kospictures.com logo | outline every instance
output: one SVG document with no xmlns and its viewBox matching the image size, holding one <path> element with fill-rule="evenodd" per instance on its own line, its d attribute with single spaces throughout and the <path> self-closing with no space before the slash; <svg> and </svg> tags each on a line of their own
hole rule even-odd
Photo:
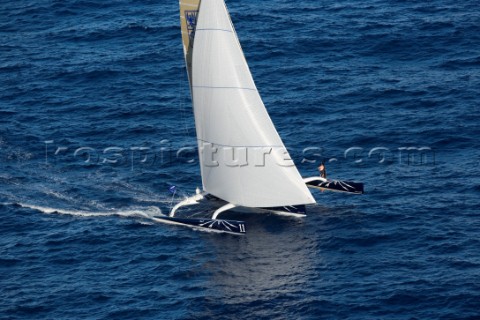
<svg viewBox="0 0 480 320">
<path fill-rule="evenodd" d="M 260 167 L 273 163 L 280 166 L 287 167 L 297 165 L 312 165 L 324 162 L 329 163 L 343 163 L 359 166 L 366 164 L 414 166 L 430 166 L 435 165 L 436 157 L 436 151 L 429 147 L 414 147 L 410 146 L 393 148 L 381 147 L 366 148 L 360 147 L 339 148 L 334 151 L 324 149 L 320 147 L 310 147 L 289 152 L 282 146 L 224 146 L 201 141 L 199 146 L 177 146 L 169 140 L 163 140 L 152 146 L 131 146 L 127 147 L 113 146 L 103 147 L 79 146 L 68 146 L 56 144 L 54 140 L 46 140 L 45 145 L 45 164 L 75 163 L 85 165 L 97 165 L 126 166 L 133 170 L 140 167 L 161 167 L 179 163 L 197 165 L 201 156 L 203 166 L 210 167 L 240 167 L 251 166 Z"/>
</svg>

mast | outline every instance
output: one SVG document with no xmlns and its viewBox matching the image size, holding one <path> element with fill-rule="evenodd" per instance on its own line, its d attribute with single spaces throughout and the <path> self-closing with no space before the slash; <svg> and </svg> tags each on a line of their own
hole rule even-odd
<svg viewBox="0 0 480 320">
<path fill-rule="evenodd" d="M 194 40 L 199 8 L 200 4 L 200 0 L 180 0 L 179 4 L 180 8 L 180 16 L 182 39 L 185 60 L 188 78 L 189 80 L 190 88 L 191 90 L 192 58 L 192 53 Z"/>
</svg>

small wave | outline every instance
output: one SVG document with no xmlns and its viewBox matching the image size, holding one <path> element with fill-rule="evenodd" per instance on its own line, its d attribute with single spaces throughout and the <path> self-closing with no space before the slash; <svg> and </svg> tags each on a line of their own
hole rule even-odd
<svg viewBox="0 0 480 320">
<path fill-rule="evenodd" d="M 28 68 L 32 66 L 31 64 L 24 62 L 20 62 L 8 63 L 7 61 L 7 63 L 0 65 L 0 70 L 2 70 L 2 72 L 13 72 Z M 0 46 L 3 50 L 4 46 Z"/>
<path fill-rule="evenodd" d="M 455 70 L 463 68 L 468 68 L 477 67 L 480 63 L 480 56 L 475 57 L 463 59 L 452 59 L 442 62 L 438 67 L 443 68 L 451 70 Z"/>
<path fill-rule="evenodd" d="M 73 203 L 77 200 L 76 199 L 65 194 L 57 191 L 51 190 L 47 190 L 46 189 L 45 194 L 62 200 L 68 201 L 72 203 Z"/>
<path fill-rule="evenodd" d="M 3 116 L 10 116 L 14 115 L 18 113 L 17 111 L 9 110 L 0 110 L 0 115 Z M 0 146 L 2 143 L 1 137 L 0 136 Z"/>
<path fill-rule="evenodd" d="M 8 267 L 13 266 L 19 263 L 21 263 L 21 261 L 20 259 L 12 258 L 0 258 L 0 266 L 6 266 Z"/>
</svg>

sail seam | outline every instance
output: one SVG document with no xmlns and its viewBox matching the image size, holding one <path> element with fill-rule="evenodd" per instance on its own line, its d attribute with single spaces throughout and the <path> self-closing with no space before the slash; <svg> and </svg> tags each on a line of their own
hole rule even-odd
<svg viewBox="0 0 480 320">
<path fill-rule="evenodd" d="M 220 31 L 224 32 L 233 33 L 231 30 L 225 29 L 208 28 L 203 28 L 205 29 L 196 29 L 196 31 Z"/>
<path fill-rule="evenodd" d="M 207 86 L 193 86 L 193 88 L 213 89 L 234 89 L 245 90 L 256 91 L 258 90 L 254 88 L 238 87 L 225 87 Z"/>
<path fill-rule="evenodd" d="M 198 138 L 197 141 L 202 141 L 200 142 L 208 143 L 213 145 L 223 147 L 242 148 L 262 148 L 266 147 L 271 148 L 285 148 L 285 146 L 273 145 L 267 145 L 255 146 L 237 145 L 228 145 L 212 142 Z"/>
</svg>

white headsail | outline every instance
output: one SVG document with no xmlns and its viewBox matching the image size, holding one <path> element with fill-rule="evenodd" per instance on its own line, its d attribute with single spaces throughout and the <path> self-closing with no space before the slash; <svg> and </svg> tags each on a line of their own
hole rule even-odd
<svg viewBox="0 0 480 320">
<path fill-rule="evenodd" d="M 266 110 L 252 77 L 225 4 L 223 0 L 201 0 L 198 16 L 195 7 L 200 0 L 182 0 L 183 10 L 181 14 L 184 46 L 193 100 L 203 186 L 205 191 L 235 205 L 254 207 L 273 207 L 314 203 L 315 201 L 290 158 Z M 188 29 L 194 16 L 196 29 Z M 188 48 L 193 39 L 192 31 L 194 36 L 193 52 Z M 185 14 L 186 6 L 191 6 L 191 12 Z"/>
</svg>

